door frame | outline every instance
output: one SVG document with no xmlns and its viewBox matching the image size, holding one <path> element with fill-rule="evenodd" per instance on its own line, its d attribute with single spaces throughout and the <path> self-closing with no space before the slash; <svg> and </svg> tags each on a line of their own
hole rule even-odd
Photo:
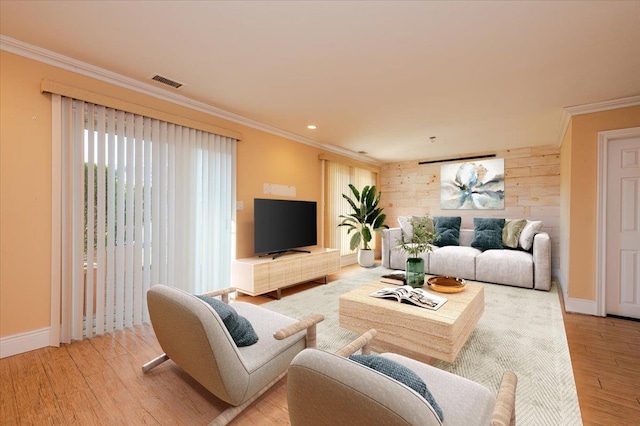
<svg viewBox="0 0 640 426">
<path fill-rule="evenodd" d="M 596 239 L 596 290 L 595 294 L 596 300 L 596 315 L 604 317 L 606 314 L 606 255 L 607 227 L 607 217 L 606 208 L 608 200 L 607 188 L 608 178 L 608 149 L 609 143 L 616 140 L 634 137 L 640 137 L 640 127 L 598 132 L 597 189 Z"/>
</svg>

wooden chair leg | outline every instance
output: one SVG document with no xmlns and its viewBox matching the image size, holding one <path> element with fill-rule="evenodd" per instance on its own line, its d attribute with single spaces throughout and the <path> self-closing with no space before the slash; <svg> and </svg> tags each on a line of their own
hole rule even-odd
<svg viewBox="0 0 640 426">
<path fill-rule="evenodd" d="M 223 426 L 228 424 L 236 417 L 245 409 L 254 402 L 268 390 L 279 381 L 287 374 L 287 370 L 281 374 L 248 400 L 242 404 L 238 406 L 232 406 L 228 408 L 221 413 L 213 420 L 209 424 L 209 426 Z"/>
<path fill-rule="evenodd" d="M 170 359 L 169 358 L 166 354 L 162 354 L 156 358 L 146 363 L 142 366 L 142 369 L 143 373 L 146 373 L 157 366 L 166 361 Z"/>
<path fill-rule="evenodd" d="M 315 348 L 317 344 L 317 332 L 316 325 L 315 323 L 313 324 L 307 328 L 306 335 L 306 347 L 309 348 Z"/>
<path fill-rule="evenodd" d="M 515 426 L 516 422 L 515 414 L 515 402 L 517 382 L 517 376 L 512 372 L 506 371 L 503 376 L 498 393 L 491 424 L 493 426 Z"/>
</svg>

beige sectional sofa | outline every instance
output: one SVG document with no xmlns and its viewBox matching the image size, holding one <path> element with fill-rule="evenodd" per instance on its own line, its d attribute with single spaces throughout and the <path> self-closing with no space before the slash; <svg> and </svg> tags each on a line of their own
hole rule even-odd
<svg viewBox="0 0 640 426">
<path fill-rule="evenodd" d="M 425 261 L 425 272 L 431 275 L 440 275 L 453 276 L 478 281 L 516 286 L 541 290 L 549 290 L 551 286 L 551 247 L 549 235 L 543 231 L 535 234 L 531 250 L 527 251 L 519 249 L 494 249 L 482 250 L 470 246 L 474 236 L 474 229 L 460 229 L 459 246 L 434 247 L 433 251 L 425 253 L 421 256 Z M 382 244 L 382 265 L 387 268 L 399 270 L 404 270 L 407 255 L 398 248 L 398 242 L 402 240 L 402 233 L 401 228 L 391 228 L 383 231 Z"/>
</svg>

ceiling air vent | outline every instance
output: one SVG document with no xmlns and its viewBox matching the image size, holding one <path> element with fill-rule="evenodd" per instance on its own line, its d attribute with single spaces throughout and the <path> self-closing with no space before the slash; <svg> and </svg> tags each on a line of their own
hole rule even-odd
<svg viewBox="0 0 640 426">
<path fill-rule="evenodd" d="M 157 74 L 156 74 L 150 79 L 158 82 L 172 87 L 176 89 L 180 88 L 183 84 Z"/>
</svg>

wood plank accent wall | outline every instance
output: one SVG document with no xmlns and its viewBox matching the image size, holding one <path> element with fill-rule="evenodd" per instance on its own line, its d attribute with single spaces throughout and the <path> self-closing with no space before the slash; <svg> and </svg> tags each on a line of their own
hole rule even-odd
<svg viewBox="0 0 640 426">
<path fill-rule="evenodd" d="M 433 216 L 462 216 L 462 228 L 473 228 L 473 217 L 522 218 L 533 220 L 542 220 L 544 224 L 543 230 L 550 235 L 552 247 L 552 269 L 559 268 L 560 181 L 560 149 L 552 147 L 534 147 L 497 151 L 496 158 L 505 158 L 505 210 L 440 210 L 440 171 L 442 163 L 420 165 L 418 160 L 384 164 L 381 168 L 381 199 L 387 215 L 387 224 L 391 227 L 398 227 L 397 217 L 401 216 L 429 214 Z"/>
</svg>

